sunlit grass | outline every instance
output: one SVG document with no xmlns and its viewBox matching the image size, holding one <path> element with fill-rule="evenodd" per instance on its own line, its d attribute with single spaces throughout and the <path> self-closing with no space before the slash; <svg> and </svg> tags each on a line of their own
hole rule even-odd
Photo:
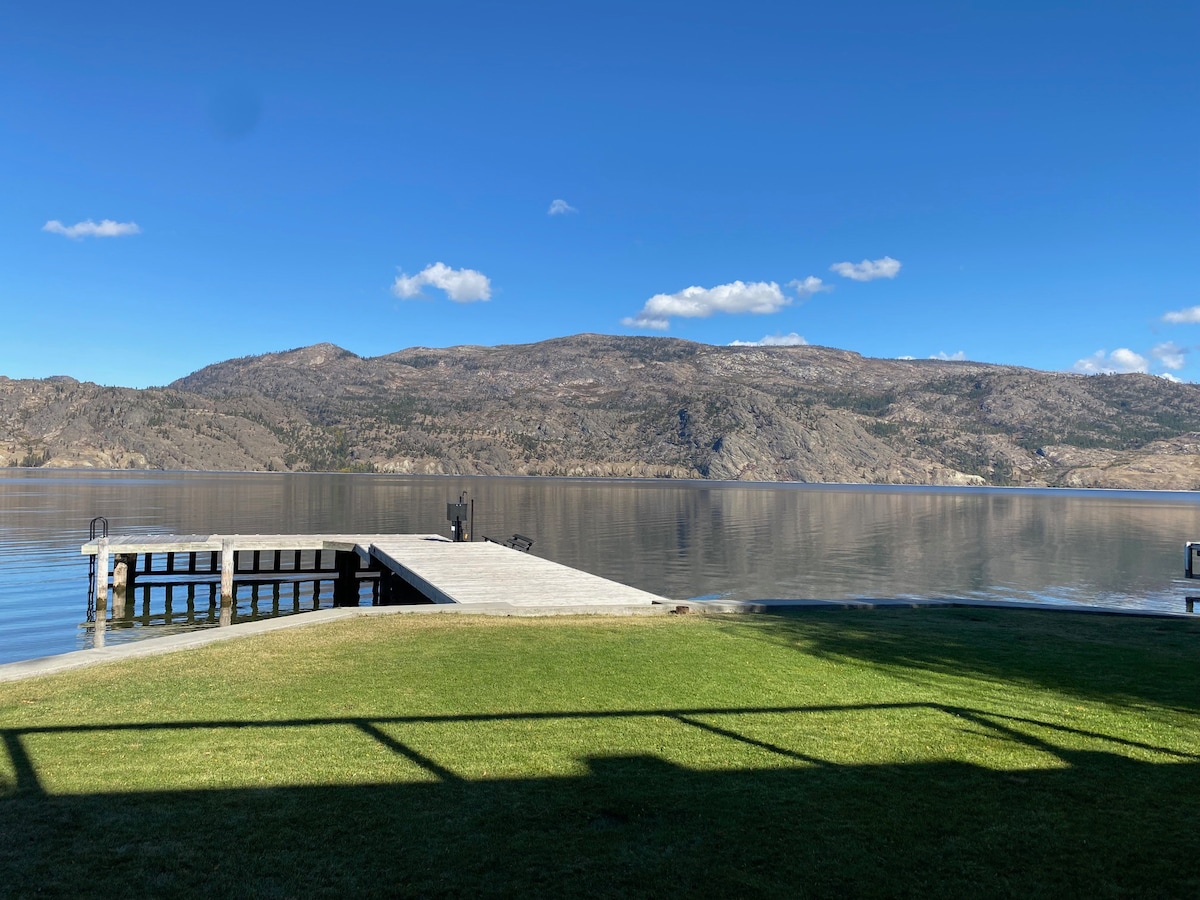
<svg viewBox="0 0 1200 900">
<path fill-rule="evenodd" d="M 1198 884 L 1184 860 L 1199 847 L 1200 629 L 1193 623 L 989 611 L 899 610 L 734 618 L 520 619 L 391 616 L 295 630 L 0 686 L 0 867 L 16 878 L 0 884 L 0 896 L 132 882 L 153 893 L 331 893 L 401 889 L 418 893 L 619 892 L 634 887 L 795 894 L 797 890 L 951 894 L 973 885 L 987 893 L 1048 893 L 1073 883 L 1104 894 L 1156 884 L 1177 895 Z M 75 860 L 100 835 L 118 830 L 128 852 L 94 870 L 48 876 L 56 858 Z M 189 843 L 153 836 L 162 829 L 203 835 L 205 857 L 237 864 L 241 876 L 196 866 Z M 330 829 L 356 829 L 356 839 L 327 841 Z M 405 846 L 404 854 L 380 854 L 378 841 Z M 873 833 L 874 856 L 860 844 Z"/>
</svg>

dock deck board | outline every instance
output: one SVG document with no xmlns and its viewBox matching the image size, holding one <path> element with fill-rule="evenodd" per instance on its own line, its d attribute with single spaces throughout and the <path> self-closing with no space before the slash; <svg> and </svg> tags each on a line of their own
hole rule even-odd
<svg viewBox="0 0 1200 900">
<path fill-rule="evenodd" d="M 232 539 L 235 551 L 314 550 L 349 551 L 361 548 L 360 553 L 365 558 L 370 544 L 378 540 L 447 540 L 433 535 L 326 534 L 263 534 L 197 535 L 150 534 L 146 535 L 115 535 L 107 537 L 109 554 L 136 553 L 155 553 L 220 552 L 224 538 Z M 83 544 L 80 551 L 84 555 L 95 555 L 99 548 L 98 540 Z"/>
<path fill-rule="evenodd" d="M 666 598 L 494 543 L 428 541 L 387 538 L 371 543 L 370 555 L 437 603 L 478 604 L 506 604 L 516 607 L 556 607 L 576 605 L 635 606 L 669 602 Z"/>
</svg>

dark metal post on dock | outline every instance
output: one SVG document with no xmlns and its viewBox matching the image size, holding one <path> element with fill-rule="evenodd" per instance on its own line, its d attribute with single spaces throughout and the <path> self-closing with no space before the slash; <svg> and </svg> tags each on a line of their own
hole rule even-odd
<svg viewBox="0 0 1200 900">
<path fill-rule="evenodd" d="M 454 542 L 464 542 L 470 537 L 467 533 L 468 513 L 468 505 L 466 501 L 466 492 L 462 492 L 457 503 L 447 503 L 447 519 L 452 523 L 451 528 Z"/>
</svg>

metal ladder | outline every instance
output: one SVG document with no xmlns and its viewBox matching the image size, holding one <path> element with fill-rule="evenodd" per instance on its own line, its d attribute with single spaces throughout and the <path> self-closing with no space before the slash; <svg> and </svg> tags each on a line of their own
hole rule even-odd
<svg viewBox="0 0 1200 900">
<path fill-rule="evenodd" d="M 87 621 L 94 622 L 96 613 L 95 602 L 98 573 L 97 569 L 99 554 L 92 554 L 89 558 L 89 580 L 87 614 Z M 89 527 L 89 541 L 93 542 L 99 537 L 107 538 L 109 533 L 109 524 L 107 518 L 100 515 L 91 520 Z M 104 572 L 104 577 L 108 578 L 108 573 Z"/>
</svg>

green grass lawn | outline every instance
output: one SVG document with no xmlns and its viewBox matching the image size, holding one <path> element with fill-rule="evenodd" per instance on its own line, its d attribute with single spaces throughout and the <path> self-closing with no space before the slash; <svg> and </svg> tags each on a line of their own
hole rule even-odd
<svg viewBox="0 0 1200 900">
<path fill-rule="evenodd" d="M 606 895 L 793 896 L 1200 896 L 1200 623 L 1016 611 L 930 609 L 808 612 L 785 616 L 524 619 L 388 616 L 293 630 L 0 686 L 0 896 Z"/>
</svg>

